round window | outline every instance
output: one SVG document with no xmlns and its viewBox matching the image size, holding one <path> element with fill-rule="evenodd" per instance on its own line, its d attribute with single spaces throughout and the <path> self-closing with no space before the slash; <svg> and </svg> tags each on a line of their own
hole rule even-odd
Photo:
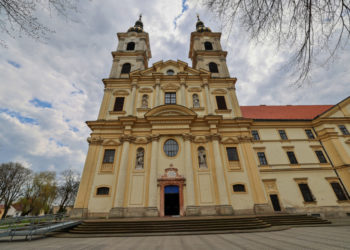
<svg viewBox="0 0 350 250">
<path fill-rule="evenodd" d="M 175 140 L 171 139 L 167 140 L 164 144 L 163 148 L 166 155 L 170 157 L 173 157 L 177 155 L 179 148 L 178 144 Z"/>
<path fill-rule="evenodd" d="M 172 69 L 168 69 L 170 70 L 167 70 L 167 75 L 174 75 L 174 71 Z"/>
</svg>

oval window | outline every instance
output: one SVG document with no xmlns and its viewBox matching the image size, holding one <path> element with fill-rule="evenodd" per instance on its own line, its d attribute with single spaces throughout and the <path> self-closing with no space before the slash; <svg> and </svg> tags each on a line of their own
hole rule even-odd
<svg viewBox="0 0 350 250">
<path fill-rule="evenodd" d="M 166 155 L 170 157 L 173 157 L 177 155 L 179 148 L 178 144 L 175 140 L 171 139 L 167 140 L 164 144 L 163 148 Z"/>
</svg>

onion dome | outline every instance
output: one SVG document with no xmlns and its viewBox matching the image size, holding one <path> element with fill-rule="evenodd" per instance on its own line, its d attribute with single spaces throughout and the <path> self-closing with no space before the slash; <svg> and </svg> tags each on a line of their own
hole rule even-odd
<svg viewBox="0 0 350 250">
<path fill-rule="evenodd" d="M 141 20 L 142 16 L 143 15 L 140 15 L 139 20 L 136 21 L 134 26 L 129 28 L 128 31 L 129 32 L 135 32 L 139 33 L 143 32 L 143 24 Z"/>
<path fill-rule="evenodd" d="M 196 31 L 199 32 L 211 32 L 211 29 L 209 27 L 205 27 L 203 22 L 200 19 L 198 14 L 197 13 L 197 18 L 198 20 L 196 24 Z"/>
</svg>

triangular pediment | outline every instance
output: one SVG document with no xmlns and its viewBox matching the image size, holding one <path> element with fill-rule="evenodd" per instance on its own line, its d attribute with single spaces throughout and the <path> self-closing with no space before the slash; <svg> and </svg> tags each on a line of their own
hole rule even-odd
<svg viewBox="0 0 350 250">
<path fill-rule="evenodd" d="M 340 118 L 349 117 L 350 115 L 350 96 L 349 96 L 332 107 L 318 116 L 320 118 Z"/>
<path fill-rule="evenodd" d="M 147 112 L 145 115 L 146 118 L 155 117 L 162 118 L 160 117 L 168 118 L 172 118 L 180 116 L 182 117 L 187 116 L 193 118 L 196 116 L 196 113 L 190 109 L 189 109 L 186 107 L 179 105 L 163 105 L 154 108 Z"/>
<path fill-rule="evenodd" d="M 180 75 L 199 75 L 204 73 L 205 74 L 210 74 L 210 72 L 203 70 L 197 70 L 189 66 L 188 65 L 187 63 L 180 60 L 175 61 L 173 60 L 169 60 L 167 61 L 160 61 L 153 64 L 152 67 L 148 68 L 144 70 L 140 70 L 132 72 L 131 75 L 136 76 L 136 75 L 145 76 L 151 76 L 155 74 L 164 75 L 166 76 L 170 74 L 166 73 L 170 70 L 174 72 L 173 76 Z"/>
</svg>

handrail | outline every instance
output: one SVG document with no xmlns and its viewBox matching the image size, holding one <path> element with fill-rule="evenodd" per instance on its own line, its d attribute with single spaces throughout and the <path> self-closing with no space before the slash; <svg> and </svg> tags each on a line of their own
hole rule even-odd
<svg viewBox="0 0 350 250">
<path fill-rule="evenodd" d="M 9 218 L 4 219 L 0 220 L 0 237 L 10 236 L 12 242 L 13 237 L 17 235 L 18 236 L 26 236 L 26 241 L 29 236 L 31 241 L 33 235 L 46 235 L 46 233 L 66 227 L 75 223 L 77 223 L 73 221 L 65 224 L 65 219 L 69 217 L 63 213 L 56 214 L 51 214 L 40 216 L 24 216 Z"/>
</svg>

